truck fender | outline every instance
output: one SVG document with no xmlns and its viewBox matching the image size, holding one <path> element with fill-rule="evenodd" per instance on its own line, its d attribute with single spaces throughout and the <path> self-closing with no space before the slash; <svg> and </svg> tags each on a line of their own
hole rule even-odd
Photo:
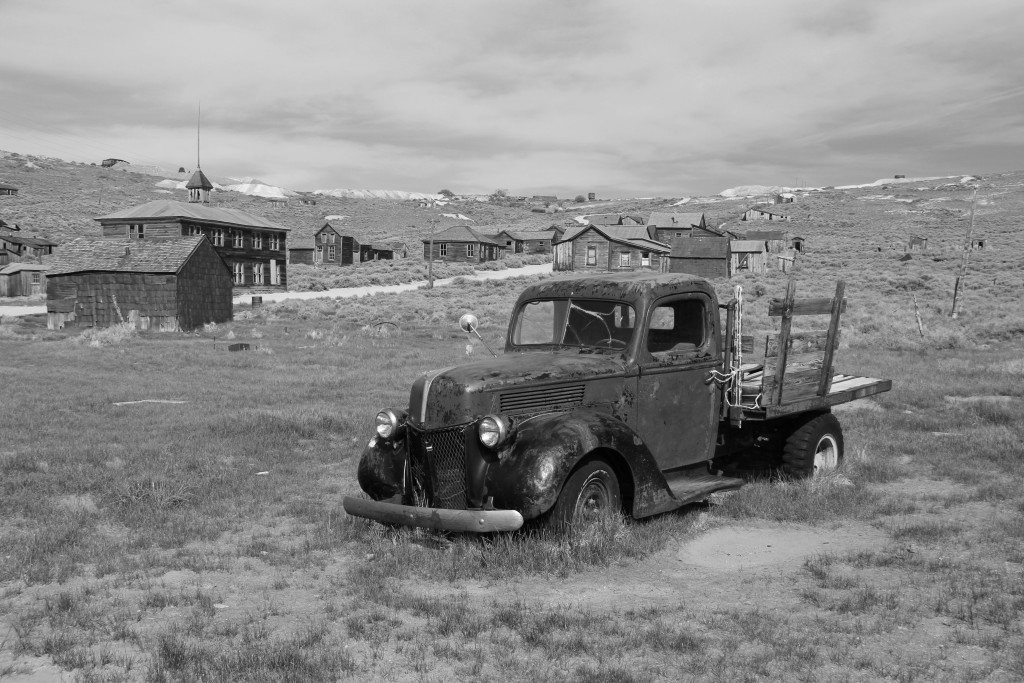
<svg viewBox="0 0 1024 683">
<path fill-rule="evenodd" d="M 524 421 L 518 428 L 512 443 L 498 452 L 497 462 L 491 462 L 486 475 L 487 494 L 493 496 L 495 507 L 520 510 L 525 520 L 537 517 L 553 507 L 566 480 L 581 461 L 596 451 L 604 451 L 609 462 L 618 472 L 624 496 L 631 490 L 631 512 L 636 519 L 679 507 L 647 446 L 628 425 L 609 414 L 590 410 L 577 410 L 570 413 L 560 413 L 538 416 Z"/>
<path fill-rule="evenodd" d="M 362 490 L 376 501 L 394 499 L 401 502 L 404 486 L 404 474 L 407 458 L 407 451 L 403 440 L 389 441 L 374 436 L 363 450 L 357 469 L 357 480 Z"/>
</svg>

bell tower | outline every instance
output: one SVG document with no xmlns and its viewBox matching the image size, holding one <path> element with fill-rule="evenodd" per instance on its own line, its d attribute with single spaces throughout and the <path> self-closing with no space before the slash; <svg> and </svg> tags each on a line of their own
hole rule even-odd
<svg viewBox="0 0 1024 683">
<path fill-rule="evenodd" d="M 201 103 L 197 112 L 197 165 L 196 170 L 187 184 L 186 188 L 189 192 L 189 203 L 196 203 L 209 204 L 209 196 L 213 186 L 211 182 L 201 170 L 200 155 L 200 135 Z"/>
</svg>

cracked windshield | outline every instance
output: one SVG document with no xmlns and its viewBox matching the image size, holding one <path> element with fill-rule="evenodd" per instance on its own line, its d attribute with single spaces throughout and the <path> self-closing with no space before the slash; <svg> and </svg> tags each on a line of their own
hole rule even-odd
<svg viewBox="0 0 1024 683">
<path fill-rule="evenodd" d="M 527 302 L 518 312 L 513 334 L 513 344 L 518 346 L 541 345 L 559 345 L 618 350 L 625 349 L 629 344 L 634 332 L 635 314 L 631 306 L 616 301 L 553 299 Z"/>
</svg>

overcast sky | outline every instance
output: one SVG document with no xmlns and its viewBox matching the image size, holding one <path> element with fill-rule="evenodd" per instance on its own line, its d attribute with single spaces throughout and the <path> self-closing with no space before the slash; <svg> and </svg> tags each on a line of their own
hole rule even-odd
<svg viewBox="0 0 1024 683">
<path fill-rule="evenodd" d="M 292 189 L 364 188 L 421 191 L 489 192 L 500 187 L 516 194 L 678 197 L 714 193 L 740 184 L 827 185 L 866 182 L 897 173 L 926 176 L 1024 169 L 1024 6 L 1017 0 L 843 0 L 572 1 L 402 0 L 338 1 L 200 0 L 0 0 L 0 149 L 88 162 L 114 156 L 136 163 L 195 168 L 197 103 L 202 107 L 202 167 L 211 175 L 251 176 Z"/>
</svg>

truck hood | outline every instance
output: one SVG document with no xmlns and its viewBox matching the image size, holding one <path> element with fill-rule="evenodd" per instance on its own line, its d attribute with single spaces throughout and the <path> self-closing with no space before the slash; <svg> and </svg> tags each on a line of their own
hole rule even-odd
<svg viewBox="0 0 1024 683">
<path fill-rule="evenodd" d="M 589 381 L 601 378 L 625 378 L 626 364 L 621 354 L 583 354 L 573 351 L 515 353 L 426 373 L 415 381 L 410 395 L 409 416 L 414 425 L 430 429 L 467 423 L 491 412 L 542 412 L 584 404 Z"/>
</svg>

